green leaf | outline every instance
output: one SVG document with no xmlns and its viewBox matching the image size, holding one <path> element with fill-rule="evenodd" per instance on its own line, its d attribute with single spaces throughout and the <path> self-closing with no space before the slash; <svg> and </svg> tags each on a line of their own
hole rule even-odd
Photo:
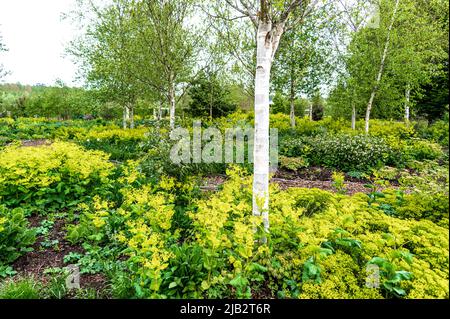
<svg viewBox="0 0 450 319">
<path fill-rule="evenodd" d="M 170 283 L 168 288 L 171 289 L 177 286 L 178 284 L 176 282 L 172 282 Z"/>
</svg>

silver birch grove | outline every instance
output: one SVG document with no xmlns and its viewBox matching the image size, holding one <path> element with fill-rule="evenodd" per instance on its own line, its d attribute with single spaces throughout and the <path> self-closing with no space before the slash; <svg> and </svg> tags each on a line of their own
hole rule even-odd
<svg viewBox="0 0 450 319">
<path fill-rule="evenodd" d="M 376 93 L 380 84 L 383 73 L 385 66 L 388 50 L 390 45 L 390 41 L 391 33 L 396 17 L 400 0 L 396 0 L 396 1 L 389 27 L 388 27 L 386 40 L 382 56 L 374 87 L 373 87 L 366 110 L 365 123 L 365 133 L 369 133 L 370 116 L 372 108 Z"/>
</svg>

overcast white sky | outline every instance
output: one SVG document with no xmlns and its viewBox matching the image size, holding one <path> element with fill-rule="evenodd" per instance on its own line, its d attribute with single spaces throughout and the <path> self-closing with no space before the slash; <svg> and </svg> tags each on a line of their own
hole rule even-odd
<svg viewBox="0 0 450 319">
<path fill-rule="evenodd" d="M 61 20 L 61 13 L 70 11 L 74 6 L 76 0 L 0 0 L 0 33 L 3 37 L 3 41 L 9 51 L 0 54 L 0 61 L 12 74 L 5 78 L 3 82 L 12 83 L 19 82 L 25 84 L 34 84 L 41 83 L 49 85 L 54 83 L 56 79 L 60 79 L 69 85 L 74 85 L 74 81 L 76 68 L 68 57 L 63 57 L 65 46 L 75 36 L 76 32 L 69 22 Z"/>
</svg>

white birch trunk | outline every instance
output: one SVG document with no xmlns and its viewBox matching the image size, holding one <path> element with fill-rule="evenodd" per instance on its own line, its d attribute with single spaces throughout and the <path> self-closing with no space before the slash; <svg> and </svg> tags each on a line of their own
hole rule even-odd
<svg viewBox="0 0 450 319">
<path fill-rule="evenodd" d="M 175 95 L 175 90 L 173 82 L 169 90 L 169 95 L 170 113 L 170 128 L 173 129 L 174 129 L 175 125 L 175 110 L 176 106 Z"/>
<path fill-rule="evenodd" d="M 410 119 L 410 90 L 409 86 L 408 86 L 405 91 L 405 122 L 408 123 L 409 123 Z"/>
<path fill-rule="evenodd" d="M 255 119 L 254 148 L 254 168 L 253 191 L 253 215 L 263 217 L 264 230 L 268 231 L 269 227 L 269 127 L 269 101 L 270 79 L 271 69 L 274 56 L 279 44 L 280 39 L 284 29 L 283 23 L 272 28 L 272 23 L 269 22 L 259 21 L 257 36 L 257 60 L 255 80 Z"/>
<path fill-rule="evenodd" d="M 290 113 L 290 120 L 291 128 L 295 128 L 296 126 L 295 109 L 295 100 L 291 100 Z"/>
<path fill-rule="evenodd" d="M 387 36 L 379 70 L 377 76 L 376 81 L 371 93 L 369 101 L 367 106 L 365 120 L 365 133 L 369 133 L 370 116 L 373 103 L 374 99 L 380 83 L 384 69 L 387 55 L 390 43 L 390 39 L 391 33 L 396 16 L 399 4 L 399 0 L 396 0 L 396 2 L 394 10 L 388 30 Z"/>
<path fill-rule="evenodd" d="M 128 125 L 129 114 L 129 110 L 128 106 L 124 106 L 123 113 L 123 129 L 127 129 Z"/>
<path fill-rule="evenodd" d="M 356 130 L 356 108 L 354 104 L 352 106 L 352 111 L 351 124 L 352 130 Z"/>
</svg>

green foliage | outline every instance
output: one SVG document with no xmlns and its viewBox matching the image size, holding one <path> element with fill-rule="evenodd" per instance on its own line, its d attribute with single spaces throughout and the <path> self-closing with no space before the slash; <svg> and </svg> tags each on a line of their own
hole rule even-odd
<svg viewBox="0 0 450 319">
<path fill-rule="evenodd" d="M 231 99 L 229 90 L 224 83 L 220 83 L 216 75 L 212 74 L 200 74 L 194 81 L 189 91 L 189 95 L 191 100 L 189 104 L 189 113 L 194 117 L 215 118 L 225 116 L 235 111 L 237 107 Z"/>
<path fill-rule="evenodd" d="M 0 265 L 0 277 L 3 278 L 9 277 L 13 276 L 17 274 L 17 271 L 13 270 L 14 269 L 10 266 Z"/>
<path fill-rule="evenodd" d="M 11 263 L 23 254 L 33 249 L 29 248 L 35 243 L 35 231 L 29 228 L 29 225 L 23 210 L 19 208 L 9 209 L 3 206 L 0 206 L 0 266 Z"/>
<path fill-rule="evenodd" d="M 412 279 L 412 275 L 410 272 L 402 270 L 396 270 L 396 267 L 393 263 L 393 261 L 378 257 L 374 257 L 367 263 L 370 264 L 377 265 L 380 271 L 380 275 L 383 280 L 382 284 L 383 288 L 386 292 L 395 296 L 396 297 L 403 297 L 406 295 L 406 291 L 400 287 L 403 281 Z M 412 255 L 408 253 L 399 256 L 407 255 L 405 257 L 408 263 L 412 264 Z M 399 257 L 395 256 L 394 259 Z"/>
<path fill-rule="evenodd" d="M 445 120 L 441 120 L 437 121 L 430 125 L 428 125 L 424 128 L 419 128 L 418 132 L 419 136 L 425 139 L 433 141 L 447 147 L 449 146 L 449 129 L 448 112 Z"/>
<path fill-rule="evenodd" d="M 308 167 L 309 165 L 307 161 L 303 158 L 292 157 L 280 156 L 279 159 L 280 163 L 280 167 L 283 168 L 293 171 L 297 171 L 302 168 Z"/>
<path fill-rule="evenodd" d="M 303 214 L 306 216 L 312 216 L 316 214 L 324 212 L 334 201 L 333 196 L 328 192 L 318 189 L 288 189 L 287 192 L 289 194 L 295 199 L 294 206 L 296 208 L 300 208 L 304 209 Z"/>
<path fill-rule="evenodd" d="M 362 135 L 332 135 L 317 136 L 306 141 L 311 148 L 310 160 L 313 165 L 321 165 L 346 171 L 350 171 L 355 170 L 364 171 L 370 168 L 379 166 L 385 163 L 389 163 L 394 154 L 392 150 L 382 139 L 374 137 Z"/>
<path fill-rule="evenodd" d="M 49 277 L 45 285 L 41 290 L 41 293 L 45 299 L 63 299 L 68 293 L 68 289 L 66 283 L 66 279 L 68 275 L 68 271 L 64 269 L 58 268 L 51 268 L 44 271 L 48 278 Z"/>
<path fill-rule="evenodd" d="M 343 173 L 337 172 L 333 172 L 332 179 L 333 180 L 332 185 L 338 192 L 338 193 L 343 194 L 346 192 L 345 185 L 345 176 Z"/>
<path fill-rule="evenodd" d="M 32 278 L 21 278 L 14 280 L 7 280 L 0 284 L 0 299 L 38 299 L 42 297 L 40 291 L 41 287 L 39 283 L 38 283 Z"/>
<path fill-rule="evenodd" d="M 411 159 L 419 161 L 430 160 L 434 160 L 443 159 L 444 153 L 440 145 L 424 140 L 412 140 L 406 147 L 404 151 L 405 152 L 404 156 Z"/>
<path fill-rule="evenodd" d="M 202 292 L 197 288 L 202 287 L 206 288 L 202 282 L 207 279 L 208 271 L 205 267 L 204 254 L 202 247 L 195 245 L 184 244 L 180 246 L 176 245 L 171 250 L 173 255 L 166 270 L 164 272 L 162 278 L 163 282 L 161 288 L 169 298 L 202 298 Z"/>
<path fill-rule="evenodd" d="M 144 154 L 149 150 L 150 144 L 146 143 L 148 134 L 151 132 L 144 128 L 123 130 L 123 129 L 114 128 L 114 129 L 94 131 L 94 129 L 81 138 L 78 139 L 81 145 L 88 149 L 99 150 L 109 154 L 112 160 L 124 161 L 138 158 Z"/>
<path fill-rule="evenodd" d="M 21 205 L 33 209 L 56 209 L 64 207 L 72 207 L 76 205 L 83 199 L 100 192 L 105 192 L 104 185 L 108 183 L 108 176 L 112 173 L 113 165 L 108 162 L 108 156 L 102 152 L 94 151 L 86 151 L 74 144 L 57 142 L 49 146 L 33 147 L 21 147 L 11 146 L 1 151 L 0 166 L 0 197 L 7 206 L 17 206 Z"/>
</svg>

